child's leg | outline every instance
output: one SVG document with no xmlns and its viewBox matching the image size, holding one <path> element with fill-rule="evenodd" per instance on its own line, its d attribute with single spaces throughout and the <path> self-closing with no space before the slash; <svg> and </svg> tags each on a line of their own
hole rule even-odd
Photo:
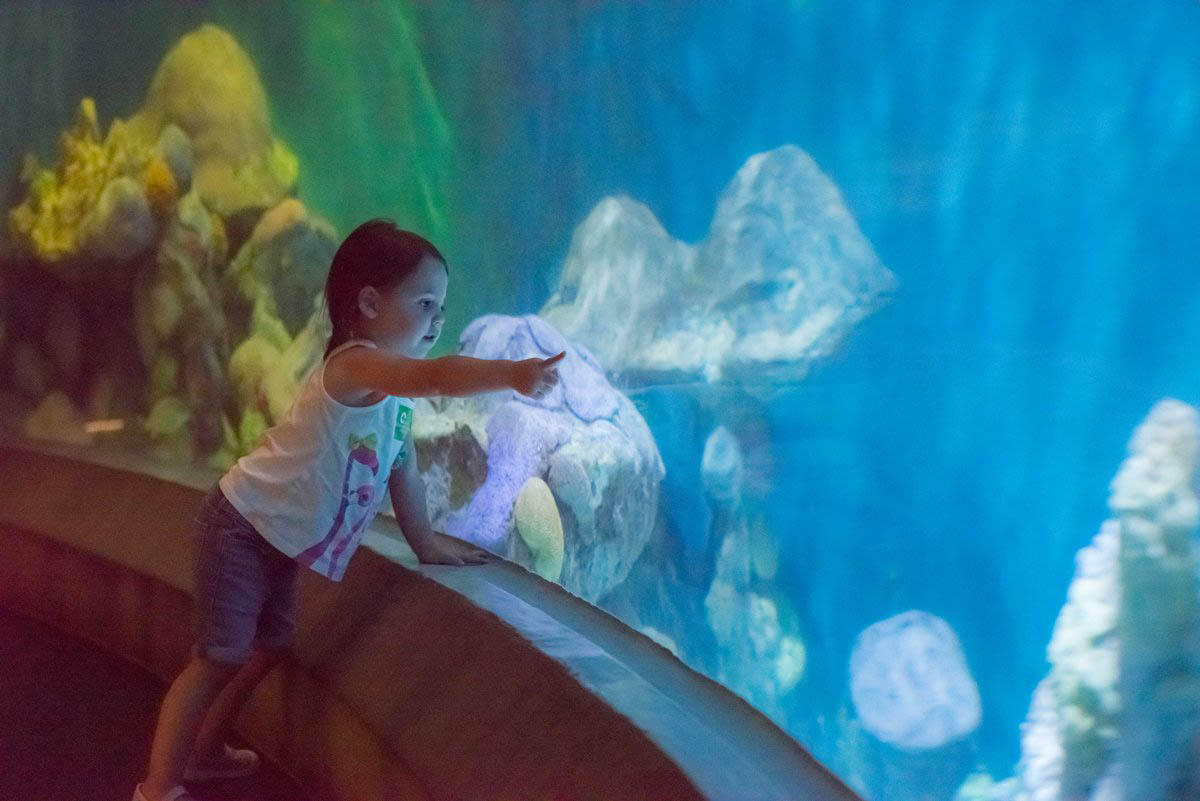
<svg viewBox="0 0 1200 801">
<path fill-rule="evenodd" d="M 284 651 L 279 649 L 257 649 L 251 658 L 224 687 L 209 708 L 193 747 L 197 762 L 201 764 L 212 763 L 221 757 L 232 724 L 253 690 L 263 678 L 282 658 Z"/>
<path fill-rule="evenodd" d="M 161 708 L 151 750 L 147 778 L 142 782 L 143 794 L 151 801 L 155 801 L 180 782 L 184 768 L 207 710 L 225 685 L 231 680 L 239 669 L 239 665 L 216 662 L 195 656 L 172 684 L 165 697 Z"/>
<path fill-rule="evenodd" d="M 197 738 L 194 750 L 198 764 L 212 764 L 221 757 L 232 724 L 256 685 L 287 653 L 295 631 L 297 592 L 297 563 L 263 542 L 259 542 L 263 556 L 262 572 L 265 594 L 260 612 L 257 616 L 257 638 L 248 662 L 237 675 L 223 690 L 211 707 Z"/>
</svg>

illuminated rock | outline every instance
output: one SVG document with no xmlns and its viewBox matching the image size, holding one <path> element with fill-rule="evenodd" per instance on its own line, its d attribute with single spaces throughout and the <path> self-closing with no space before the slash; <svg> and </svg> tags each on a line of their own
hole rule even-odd
<svg viewBox="0 0 1200 801">
<path fill-rule="evenodd" d="M 969 671 L 958 637 L 946 622 L 928 613 L 912 610 L 872 625 L 858 635 L 850 660 L 850 688 L 855 709 L 866 730 L 883 742 L 906 750 L 924 750 L 940 748 L 973 732 L 980 723 L 982 711 L 979 691 Z"/>
<path fill-rule="evenodd" d="M 561 381 L 546 397 L 536 400 L 508 391 L 463 398 L 418 399 L 413 434 L 427 489 L 430 515 L 434 525 L 533 567 L 534 556 L 515 531 L 513 512 L 520 490 L 530 478 L 543 478 L 558 502 L 565 542 L 560 584 L 586 599 L 595 600 L 623 580 L 650 537 L 657 508 L 658 487 L 665 470 L 650 431 L 630 400 L 611 386 L 588 351 L 572 343 L 540 318 L 490 315 L 474 321 L 460 337 L 460 352 L 480 358 L 548 357 L 566 350 L 567 356 L 557 365 Z"/>
<path fill-rule="evenodd" d="M 829 353 L 855 324 L 878 307 L 895 286 L 895 277 L 883 267 L 846 208 L 838 190 L 806 153 L 792 145 L 751 157 L 722 194 L 708 237 L 696 247 L 672 239 L 648 208 L 627 197 L 604 198 L 576 230 L 558 286 L 540 313 L 565 334 L 588 345 L 608 371 L 631 383 L 671 380 L 739 381 L 752 388 L 792 382 L 804 376 L 812 362 Z"/>
<path fill-rule="evenodd" d="M 564 550 L 563 529 L 554 498 L 547 484 L 541 478 L 531 477 L 524 484 L 518 495 L 514 510 L 514 514 L 517 531 L 531 552 L 534 571 L 549 581 L 558 581 L 562 569 Z"/>
</svg>

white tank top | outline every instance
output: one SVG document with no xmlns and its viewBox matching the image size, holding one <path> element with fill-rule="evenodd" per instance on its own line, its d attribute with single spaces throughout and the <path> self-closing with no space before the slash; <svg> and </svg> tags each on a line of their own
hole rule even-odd
<svg viewBox="0 0 1200 801">
<path fill-rule="evenodd" d="M 329 358 L 348 347 L 376 345 L 368 340 L 354 340 L 337 347 L 305 380 L 285 420 L 266 431 L 263 441 L 250 453 L 238 460 L 218 482 L 226 498 L 267 541 L 291 558 L 336 582 L 341 580 L 349 560 L 386 494 L 389 472 L 400 465 L 411 424 L 413 404 L 410 399 L 390 396 L 367 407 L 351 407 L 334 400 L 324 389 L 323 374 Z"/>
</svg>

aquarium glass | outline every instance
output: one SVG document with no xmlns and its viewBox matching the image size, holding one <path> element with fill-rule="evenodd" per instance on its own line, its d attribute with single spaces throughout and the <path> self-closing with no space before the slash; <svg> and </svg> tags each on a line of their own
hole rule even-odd
<svg viewBox="0 0 1200 801">
<path fill-rule="evenodd" d="M 882 0 L 411 2 L 6 2 L 0 5 L 0 417 L 7 435 L 86 453 L 120 452 L 217 476 L 284 416 L 299 383 L 320 361 L 328 330 L 318 298 L 335 247 L 360 222 L 381 216 L 430 238 L 445 254 L 450 277 L 445 330 L 432 354 L 522 358 L 565 352 L 559 388 L 539 402 L 510 393 L 417 401 L 411 429 L 435 527 L 491 548 L 609 612 L 745 699 L 868 799 L 1196 799 L 1200 793 L 1200 611 L 1196 554 L 1200 299 L 1200 5 L 1191 0 L 1145 2 Z"/>
</svg>

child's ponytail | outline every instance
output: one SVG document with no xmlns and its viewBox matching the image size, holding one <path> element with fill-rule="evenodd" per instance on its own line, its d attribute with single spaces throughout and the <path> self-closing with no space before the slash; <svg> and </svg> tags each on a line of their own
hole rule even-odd
<svg viewBox="0 0 1200 801">
<path fill-rule="evenodd" d="M 325 350 L 325 358 L 337 347 L 358 335 L 355 329 L 358 318 L 358 296 L 363 287 L 372 286 L 381 291 L 392 287 L 413 272 L 424 258 L 431 257 L 445 265 L 445 260 L 437 248 L 424 238 L 412 232 L 398 229 L 393 221 L 385 219 L 372 219 L 355 228 L 340 245 L 333 258 L 325 287 L 325 303 L 333 329 Z"/>
</svg>

